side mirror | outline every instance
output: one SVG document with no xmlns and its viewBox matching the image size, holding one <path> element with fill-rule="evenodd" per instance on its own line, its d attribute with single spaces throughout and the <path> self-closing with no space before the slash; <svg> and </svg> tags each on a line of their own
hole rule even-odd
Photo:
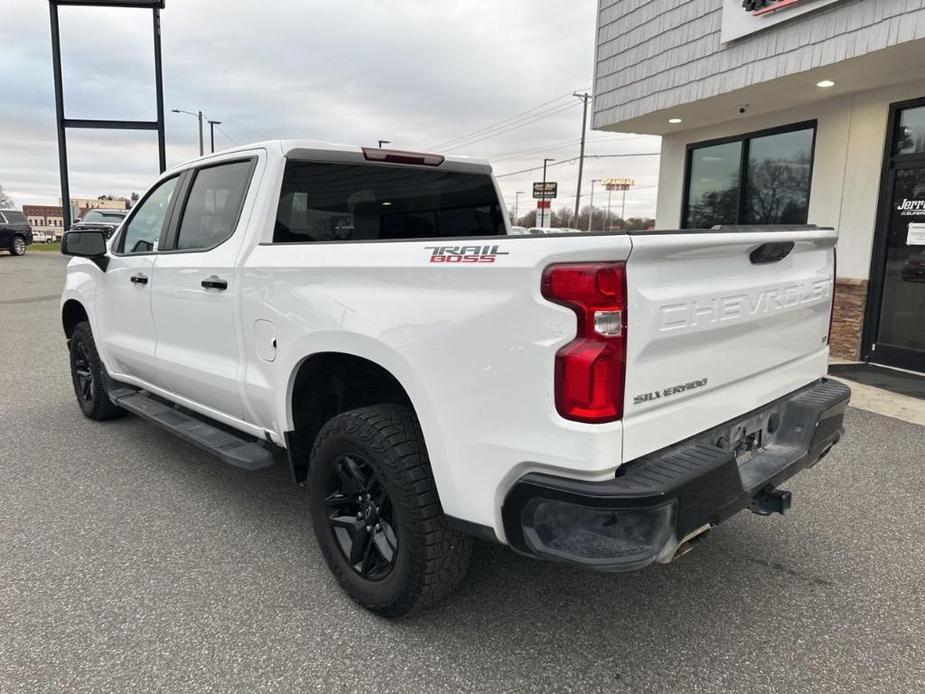
<svg viewBox="0 0 925 694">
<path fill-rule="evenodd" d="M 63 237 L 61 245 L 61 253 L 64 255 L 87 258 L 95 262 L 104 272 L 108 263 L 106 237 L 104 231 L 93 230 L 67 231 Z"/>
</svg>

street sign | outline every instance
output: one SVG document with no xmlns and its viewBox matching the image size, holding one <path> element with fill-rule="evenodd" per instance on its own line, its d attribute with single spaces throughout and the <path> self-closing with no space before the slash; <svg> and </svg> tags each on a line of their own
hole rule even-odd
<svg viewBox="0 0 925 694">
<path fill-rule="evenodd" d="M 636 184 L 635 183 L 634 179 L 626 178 L 608 178 L 603 180 L 603 183 L 606 190 L 611 191 L 626 191 Z"/>
<path fill-rule="evenodd" d="M 551 200 L 537 200 L 537 209 L 551 209 Z"/>
<path fill-rule="evenodd" d="M 555 199 L 557 196 L 557 182 L 533 182 L 533 198 L 542 200 L 551 199 Z"/>
</svg>

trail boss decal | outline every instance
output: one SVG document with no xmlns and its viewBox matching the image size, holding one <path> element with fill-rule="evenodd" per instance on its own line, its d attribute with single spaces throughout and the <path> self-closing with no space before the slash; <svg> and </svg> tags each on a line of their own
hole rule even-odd
<svg viewBox="0 0 925 694">
<path fill-rule="evenodd" d="M 498 256 L 508 255 L 508 252 L 500 251 L 497 245 L 487 245 L 485 246 L 429 246 L 424 248 L 433 251 L 428 262 L 433 263 L 455 263 L 459 264 L 486 263 L 495 263 Z"/>
<path fill-rule="evenodd" d="M 707 377 L 689 382 L 669 387 L 659 390 L 640 394 L 633 397 L 633 404 L 637 405 L 671 396 L 680 393 L 688 391 L 705 386 L 708 382 Z"/>
</svg>

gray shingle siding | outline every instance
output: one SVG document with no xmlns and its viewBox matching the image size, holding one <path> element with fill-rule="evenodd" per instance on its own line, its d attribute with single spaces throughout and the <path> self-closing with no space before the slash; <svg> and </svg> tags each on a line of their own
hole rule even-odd
<svg viewBox="0 0 925 694">
<path fill-rule="evenodd" d="M 599 0 L 593 126 L 599 128 L 667 108 L 728 92 L 750 85 L 853 58 L 903 42 L 925 38 L 925 0 L 845 0 L 728 44 L 720 43 L 722 0 Z"/>
</svg>

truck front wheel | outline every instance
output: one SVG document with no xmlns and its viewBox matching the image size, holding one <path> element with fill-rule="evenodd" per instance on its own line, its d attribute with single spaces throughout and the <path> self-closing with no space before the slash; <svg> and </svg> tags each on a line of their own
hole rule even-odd
<svg viewBox="0 0 925 694">
<path fill-rule="evenodd" d="M 373 612 L 392 619 L 426 608 L 445 597 L 462 582 L 471 556 L 472 539 L 448 527 L 440 504 L 418 421 L 410 408 L 389 404 L 361 408 L 335 416 L 324 426 L 313 447 L 310 464 L 310 505 L 315 535 L 329 568 L 351 598 Z"/>
<path fill-rule="evenodd" d="M 111 419 L 122 415 L 125 411 L 110 401 L 104 377 L 104 368 L 96 348 L 90 324 L 82 321 L 75 327 L 70 339 L 69 345 L 71 374 L 76 397 L 83 414 L 91 419 L 99 421 Z"/>
</svg>

